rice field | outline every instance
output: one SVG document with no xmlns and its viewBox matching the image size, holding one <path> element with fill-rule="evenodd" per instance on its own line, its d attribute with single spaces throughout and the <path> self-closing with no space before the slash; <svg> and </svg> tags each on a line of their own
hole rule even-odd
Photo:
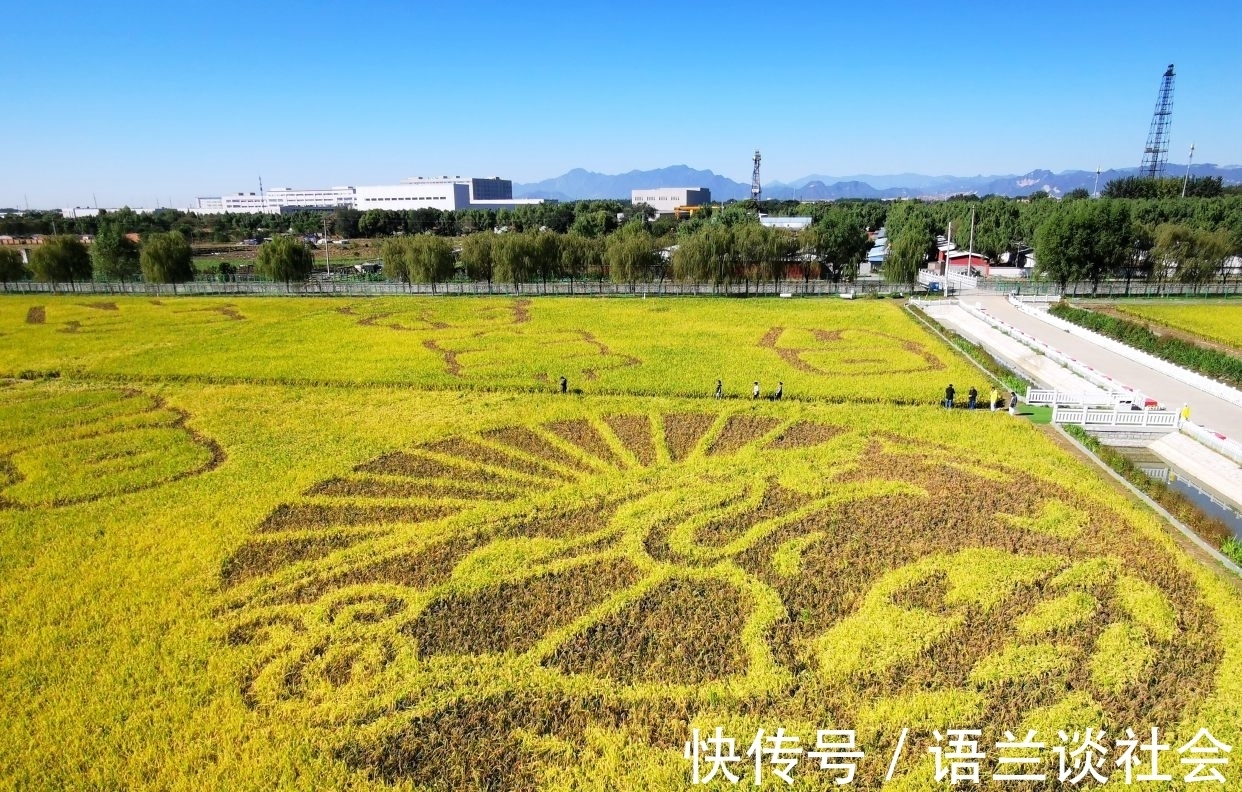
<svg viewBox="0 0 1242 792">
<path fill-rule="evenodd" d="M 934 407 L 946 379 L 969 388 L 971 370 L 893 305 L 797 301 L 400 300 L 351 303 L 305 300 L 116 302 L 112 309 L 44 299 L 44 322 L 26 324 L 31 301 L 0 302 L 0 369 L 60 373 L 58 378 L 8 379 L 0 394 L 0 786 L 17 789 L 689 789 L 707 773 L 710 735 L 735 737 L 738 761 L 723 764 L 744 785 L 786 789 L 778 754 L 745 755 L 757 733 L 794 735 L 812 753 L 823 729 L 854 732 L 853 787 L 917 790 L 949 784 L 936 778 L 936 731 L 977 728 L 985 784 L 996 768 L 997 742 L 1036 729 L 1050 781 L 1025 788 L 1058 787 L 1056 747 L 1093 727 L 1118 751 L 1096 770 L 1123 784 L 1127 768 L 1114 764 L 1127 728 L 1174 746 L 1161 762 L 1179 783 L 1188 770 L 1174 753 L 1204 729 L 1230 747 L 1242 743 L 1242 600 L 1237 583 L 1186 555 L 1163 525 L 1033 426 L 1005 414 Z M 789 773 L 793 789 L 834 789 L 845 774 L 805 754 Z M 749 399 L 749 381 L 785 382 L 786 400 Z M 1232 789 L 1242 776 L 1231 764 L 1221 768 Z M 732 398 L 710 398 L 719 376 Z"/>
<path fill-rule="evenodd" d="M 1116 305 L 1118 311 L 1136 318 L 1179 330 L 1229 346 L 1242 355 L 1242 305 L 1234 301 L 1199 301 L 1151 302 L 1143 301 L 1120 303 Z"/>
</svg>

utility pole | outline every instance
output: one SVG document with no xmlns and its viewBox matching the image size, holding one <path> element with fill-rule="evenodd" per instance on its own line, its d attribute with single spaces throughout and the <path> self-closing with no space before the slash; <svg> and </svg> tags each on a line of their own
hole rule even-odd
<svg viewBox="0 0 1242 792">
<path fill-rule="evenodd" d="M 971 222 L 968 251 L 967 268 L 966 275 L 970 276 L 973 269 L 973 245 L 975 225 L 975 209 L 972 207 L 971 216 Z"/>
<path fill-rule="evenodd" d="M 327 216 L 325 213 L 323 217 L 324 231 L 325 259 L 325 263 L 327 270 L 327 274 L 330 278 L 331 273 L 330 266 L 330 240 L 328 236 Z"/>
<path fill-rule="evenodd" d="M 1193 142 L 1190 148 L 1187 166 L 1180 197 L 1185 198 L 1186 196 L 1189 175 L 1195 147 Z"/>
<path fill-rule="evenodd" d="M 760 151 L 756 148 L 753 158 L 753 167 L 751 191 L 751 200 L 757 215 L 759 213 L 759 203 L 761 196 L 760 167 L 761 159 Z"/>
</svg>

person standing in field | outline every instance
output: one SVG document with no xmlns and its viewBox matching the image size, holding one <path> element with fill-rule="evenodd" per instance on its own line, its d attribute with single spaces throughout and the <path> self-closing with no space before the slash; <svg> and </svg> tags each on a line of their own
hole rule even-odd
<svg viewBox="0 0 1242 792">
<path fill-rule="evenodd" d="M 951 382 L 945 390 L 945 394 L 944 407 L 951 409 L 954 407 L 955 390 Z"/>
<path fill-rule="evenodd" d="M 1016 412 L 1018 403 L 1018 397 L 1016 392 L 1011 392 L 1009 403 L 1009 414 L 1012 416 L 1017 416 Z"/>
<path fill-rule="evenodd" d="M 722 380 L 718 379 L 716 385 L 715 394 L 715 398 L 719 400 L 723 398 L 723 391 Z"/>
<path fill-rule="evenodd" d="M 993 387 L 990 392 L 990 407 L 991 411 L 995 412 L 997 408 L 999 400 L 999 394 L 997 389 Z"/>
<path fill-rule="evenodd" d="M 760 395 L 760 386 L 758 381 L 753 382 L 753 390 L 752 399 L 758 399 Z"/>
<path fill-rule="evenodd" d="M 560 392 L 563 394 L 567 393 L 567 379 L 564 375 L 559 378 Z"/>
<path fill-rule="evenodd" d="M 783 393 L 783 382 L 778 382 L 778 387 L 775 392 L 773 398 L 775 400 L 781 400 Z"/>
<path fill-rule="evenodd" d="M 976 388 L 972 386 L 968 392 L 968 410 L 974 410 L 977 402 L 978 392 Z"/>
</svg>

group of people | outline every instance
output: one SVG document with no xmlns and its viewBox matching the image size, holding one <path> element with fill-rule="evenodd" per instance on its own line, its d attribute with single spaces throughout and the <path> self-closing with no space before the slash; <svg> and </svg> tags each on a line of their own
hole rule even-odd
<svg viewBox="0 0 1242 792">
<path fill-rule="evenodd" d="M 945 390 L 944 407 L 951 409 L 955 407 L 956 390 L 951 382 Z M 995 411 L 1004 404 L 997 389 L 993 388 L 990 393 L 989 400 L 990 410 Z M 976 409 L 979 394 L 976 388 L 972 386 L 969 390 L 967 396 L 967 409 L 972 410 Z M 1011 391 L 1008 400 L 1008 410 L 1011 415 L 1016 415 L 1018 397 L 1016 392 Z M 718 379 L 716 383 L 714 398 L 719 399 L 724 399 L 723 381 Z M 783 382 L 778 382 L 778 386 L 769 398 L 773 400 L 781 400 L 783 393 Z M 760 382 L 754 381 L 752 391 L 752 399 L 758 400 L 761 395 Z M 560 393 L 567 393 L 567 378 L 562 375 L 559 379 Z"/>
<path fill-rule="evenodd" d="M 954 409 L 956 392 L 951 382 L 946 389 L 943 405 L 949 409 Z M 1000 393 L 996 388 L 992 388 L 990 395 L 990 409 L 995 412 L 1000 406 L 1004 406 L 1005 402 L 1001 400 Z M 977 407 L 978 392 L 976 388 L 972 386 L 969 390 L 967 396 L 967 409 L 973 410 Z M 1008 399 L 1008 410 L 1010 415 L 1016 416 L 1018 397 L 1016 392 L 1010 391 Z"/>
<path fill-rule="evenodd" d="M 716 383 L 714 398 L 723 400 L 724 396 L 723 384 L 722 380 L 718 379 Z M 783 382 L 778 382 L 777 389 L 768 397 L 772 400 L 780 400 L 783 395 Z M 754 381 L 752 391 L 752 399 L 759 399 L 761 395 L 761 389 L 759 381 Z"/>
</svg>

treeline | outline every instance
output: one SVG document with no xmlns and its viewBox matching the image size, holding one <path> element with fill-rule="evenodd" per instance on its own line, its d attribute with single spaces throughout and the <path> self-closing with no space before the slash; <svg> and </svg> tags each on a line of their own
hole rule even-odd
<svg viewBox="0 0 1242 792">
<path fill-rule="evenodd" d="M 613 200 L 536 204 L 498 211 L 474 209 L 450 213 L 431 208 L 404 211 L 339 209 L 331 212 L 299 212 L 287 215 L 197 215 L 168 210 L 143 215 L 127 210 L 69 221 L 45 214 L 0 218 L 0 233 L 19 235 L 49 232 L 96 234 L 116 248 L 116 233 L 158 234 L 176 232 L 193 244 L 325 232 L 335 237 L 395 238 L 429 236 L 445 239 L 552 233 L 565 245 L 564 239 L 607 240 L 620 234 L 632 242 L 640 229 L 655 250 L 676 248 L 674 255 L 638 268 L 653 279 L 673 277 L 725 283 L 779 282 L 791 271 L 796 277 L 852 280 L 865 253 L 865 231 L 887 226 L 889 249 L 883 276 L 893 283 L 915 283 L 917 270 L 937 255 L 937 236 L 950 235 L 959 248 L 971 247 L 996 265 L 1033 251 L 1041 275 L 1061 284 L 1119 279 L 1172 280 L 1193 284 L 1230 277 L 1229 257 L 1242 254 L 1242 196 L 1215 178 L 1190 179 L 1186 198 L 1180 197 L 1181 180 L 1121 179 L 1107 185 L 1105 195 L 1126 196 L 1092 199 L 1081 189 L 1058 201 L 1038 192 L 1026 198 L 959 196 L 943 201 L 846 200 L 830 202 L 767 201 L 760 205 L 768 214 L 810 216 L 812 228 L 797 236 L 762 236 L 758 226 L 752 206 L 736 202 L 701 210 L 690 218 L 656 217 L 649 207 Z M 513 267 L 537 280 L 581 276 L 575 264 L 561 262 L 561 251 L 522 251 Z M 130 276 L 134 267 L 118 270 L 115 263 L 97 269 L 100 277 Z M 428 269 L 410 264 L 405 271 L 423 278 Z M 606 261 L 602 253 L 588 260 Z"/>
<path fill-rule="evenodd" d="M 88 247 L 76 234 L 62 234 L 50 236 L 29 251 L 28 261 L 23 261 L 22 253 L 14 247 L 0 247 L 0 280 L 7 289 L 7 283 L 31 279 L 53 283 L 74 283 L 93 280 L 174 284 L 192 281 L 196 278 L 191 244 L 179 231 L 147 233 L 139 244 L 128 238 L 119 226 L 104 225 Z M 313 257 L 309 246 L 295 236 L 276 236 L 259 247 L 255 270 L 264 277 L 288 283 L 306 278 L 312 271 Z M 221 264 L 221 274 L 233 274 L 232 265 Z"/>
<path fill-rule="evenodd" d="M 936 235 L 952 230 L 952 240 L 961 248 L 971 247 L 994 263 L 1013 259 L 1020 250 L 1033 249 L 1040 273 L 1063 286 L 1072 281 L 1098 282 L 1112 278 L 1170 280 L 1194 284 L 1229 276 L 1228 257 L 1242 254 L 1242 196 L 1229 195 L 1216 198 L 1119 199 L 1078 197 L 1059 200 L 1034 198 L 1019 200 L 992 197 L 981 199 L 960 198 L 936 203 L 905 201 L 891 205 L 886 221 L 891 251 L 884 270 L 891 281 L 912 282 L 916 270 L 936 255 Z"/>
<path fill-rule="evenodd" d="M 381 250 L 386 279 L 407 283 L 439 284 L 455 278 L 512 284 L 516 290 L 523 284 L 559 281 L 605 281 L 633 286 L 640 282 L 662 282 L 667 279 L 724 286 L 742 284 L 746 293 L 770 281 L 775 292 L 790 277 L 852 281 L 871 243 L 866 232 L 843 212 L 829 215 L 799 232 L 765 227 L 743 211 L 717 217 L 714 222 L 684 223 L 675 235 L 657 236 L 649 222 L 630 222 L 608 236 L 590 236 L 571 230 L 564 234 L 548 229 L 467 235 L 455 249 L 449 240 L 429 234 L 400 236 L 386 241 Z"/>
</svg>

